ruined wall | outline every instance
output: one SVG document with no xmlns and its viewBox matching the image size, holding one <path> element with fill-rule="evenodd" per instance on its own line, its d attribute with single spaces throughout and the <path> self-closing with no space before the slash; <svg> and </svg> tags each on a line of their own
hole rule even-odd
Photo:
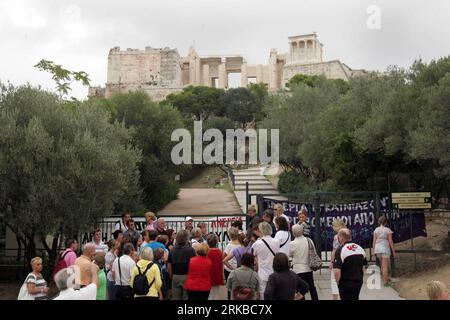
<svg viewBox="0 0 450 320">
<path fill-rule="evenodd" d="M 105 88 L 103 88 L 100 86 L 92 86 L 94 87 L 89 87 L 88 92 L 88 97 L 98 97 L 102 98 L 105 97 Z"/>
<path fill-rule="evenodd" d="M 118 47 L 111 49 L 108 59 L 108 70 L 105 96 L 110 97 L 120 92 L 143 90 L 147 92 L 155 100 L 160 100 L 164 99 L 166 95 L 182 88 L 182 72 L 180 62 L 180 57 L 177 50 L 168 48 L 162 49 L 155 49 L 147 47 L 145 50 L 129 49 L 122 51 Z"/>
<path fill-rule="evenodd" d="M 348 80 L 351 74 L 347 73 L 346 69 L 340 61 L 335 60 L 326 62 L 312 64 L 292 65 L 285 65 L 283 71 L 283 86 L 295 75 L 300 73 L 310 75 L 322 75 L 330 79 L 339 79 Z"/>
</svg>

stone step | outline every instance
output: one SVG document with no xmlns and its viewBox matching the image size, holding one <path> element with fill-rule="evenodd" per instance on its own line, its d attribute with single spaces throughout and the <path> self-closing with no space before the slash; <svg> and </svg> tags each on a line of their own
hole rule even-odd
<svg viewBox="0 0 450 320">
<path fill-rule="evenodd" d="M 269 193 L 277 193 L 278 195 L 278 191 L 274 189 L 255 188 L 253 188 L 248 190 L 249 193 L 259 193 L 261 191 L 267 191 Z M 235 191 L 245 191 L 245 188 L 236 188 Z"/>
<path fill-rule="evenodd" d="M 258 166 L 260 167 L 253 167 L 245 169 L 234 169 L 232 170 L 238 172 L 241 171 L 255 171 L 263 169 L 267 168 L 266 167 L 262 167 Z"/>
<path fill-rule="evenodd" d="M 261 167 L 255 167 L 257 168 L 241 169 L 236 169 L 232 171 L 235 172 L 239 172 L 254 171 L 260 171 L 266 169 Z"/>
<path fill-rule="evenodd" d="M 269 181 L 265 180 L 259 180 L 257 181 L 235 181 L 235 185 L 244 186 L 245 186 L 247 182 L 248 182 L 249 186 L 258 185 L 256 186 L 263 185 L 268 185 L 272 186 L 272 185 Z"/>
<path fill-rule="evenodd" d="M 247 191 L 252 194 L 280 194 L 277 190 L 273 189 L 269 190 L 270 189 L 264 189 L 256 190 L 255 189 Z M 238 188 L 240 189 L 235 189 L 235 191 L 240 191 L 244 193 L 245 193 L 245 188 L 243 189 Z"/>
<path fill-rule="evenodd" d="M 238 172 L 234 173 L 235 178 L 236 177 L 249 176 L 260 176 L 265 177 L 259 173 L 253 172 Z"/>
<path fill-rule="evenodd" d="M 235 181 L 259 181 L 261 180 L 266 181 L 267 179 L 263 176 L 258 176 L 254 175 L 256 176 L 235 176 Z"/>
</svg>

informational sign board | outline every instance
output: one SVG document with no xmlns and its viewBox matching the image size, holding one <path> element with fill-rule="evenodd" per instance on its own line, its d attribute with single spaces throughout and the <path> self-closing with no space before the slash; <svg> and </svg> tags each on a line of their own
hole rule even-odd
<svg viewBox="0 0 450 320">
<path fill-rule="evenodd" d="M 392 201 L 392 205 L 394 209 L 431 209 L 431 192 L 413 192 L 411 193 L 392 193 L 391 195 Z"/>
</svg>

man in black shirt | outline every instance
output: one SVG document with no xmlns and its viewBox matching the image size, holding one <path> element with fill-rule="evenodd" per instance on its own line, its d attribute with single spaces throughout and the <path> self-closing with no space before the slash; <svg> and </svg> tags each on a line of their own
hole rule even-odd
<svg viewBox="0 0 450 320">
<path fill-rule="evenodd" d="M 266 209 L 263 213 L 263 221 L 264 221 L 270 224 L 272 228 L 272 237 L 275 237 L 276 229 L 276 228 L 273 222 L 274 214 L 272 210 L 270 209 Z"/>
<path fill-rule="evenodd" d="M 248 208 L 248 214 L 246 218 L 246 227 L 247 225 L 246 235 L 248 239 L 251 239 L 252 235 L 255 230 L 257 230 L 259 223 L 262 222 L 261 218 L 258 216 L 256 207 L 254 205 L 250 205 Z"/>
<path fill-rule="evenodd" d="M 188 272 L 190 259 L 191 258 L 196 256 L 195 250 L 190 246 L 188 238 L 188 232 L 185 230 L 180 230 L 177 234 L 176 239 L 176 243 L 172 250 L 169 252 L 168 261 L 168 270 L 169 276 L 172 280 L 172 300 L 187 300 L 187 292 L 184 288 L 184 286 Z"/>
<path fill-rule="evenodd" d="M 364 249 L 357 244 L 351 241 L 351 230 L 344 228 L 338 232 L 338 238 L 340 245 L 335 253 L 335 258 L 333 262 L 333 266 L 341 300 L 359 300 L 359 295 L 363 282 L 363 277 L 364 273 L 363 266 L 367 264 L 367 262 Z"/>
</svg>

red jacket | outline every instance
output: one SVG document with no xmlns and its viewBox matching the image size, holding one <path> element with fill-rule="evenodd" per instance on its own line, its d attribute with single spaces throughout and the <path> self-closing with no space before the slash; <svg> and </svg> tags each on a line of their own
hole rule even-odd
<svg viewBox="0 0 450 320">
<path fill-rule="evenodd" d="M 184 288 L 191 291 L 210 291 L 211 287 L 211 275 L 212 263 L 210 259 L 206 257 L 201 256 L 197 256 L 190 259 L 189 268 Z"/>
<path fill-rule="evenodd" d="M 211 261 L 212 262 L 211 275 L 211 286 L 217 286 L 224 285 L 224 281 L 223 260 L 223 255 L 221 250 L 217 248 L 211 248 L 209 252 L 208 257 Z"/>
</svg>

